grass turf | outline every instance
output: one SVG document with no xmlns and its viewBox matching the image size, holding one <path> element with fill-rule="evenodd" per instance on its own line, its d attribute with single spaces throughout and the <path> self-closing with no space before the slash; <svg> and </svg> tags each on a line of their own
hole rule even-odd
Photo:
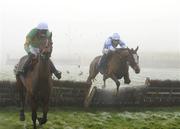
<svg viewBox="0 0 180 129">
<path fill-rule="evenodd" d="M 114 108 L 93 108 L 86 110 L 82 108 L 62 107 L 64 108 L 60 107 L 58 108 L 50 108 L 50 110 L 48 114 L 48 122 L 44 125 L 42 127 L 38 126 L 38 128 L 43 129 L 180 129 L 180 107 L 166 108 L 122 108 L 118 109 Z M 0 108 L 0 129 L 32 129 L 31 113 L 30 111 L 26 111 L 26 120 L 23 122 L 19 121 L 19 109 L 14 107 L 8 107 L 4 108 Z M 38 113 L 39 117 L 41 114 L 39 111 Z"/>
</svg>

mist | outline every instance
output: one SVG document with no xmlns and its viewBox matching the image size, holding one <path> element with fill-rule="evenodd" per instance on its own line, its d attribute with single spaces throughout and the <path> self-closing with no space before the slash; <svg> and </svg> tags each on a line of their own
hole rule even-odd
<svg viewBox="0 0 180 129">
<path fill-rule="evenodd" d="M 168 61 L 168 56 L 175 58 L 174 60 L 180 60 L 180 11 L 179 6 L 180 4 L 178 0 L 153 0 L 149 1 L 143 0 L 138 0 L 134 1 L 130 0 L 123 1 L 119 0 L 114 0 L 100 1 L 94 0 L 88 1 L 80 0 L 72 1 L 68 0 L 50 1 L 34 1 L 36 0 L 27 1 L 19 0 L 15 1 L 7 0 L 1 2 L 0 39 L 0 49 L 1 53 L 0 57 L 1 61 L 1 65 L 4 65 L 7 57 L 13 58 L 17 59 L 26 54 L 23 47 L 24 45 L 26 35 L 31 29 L 36 27 L 38 23 L 44 21 L 48 23 L 49 29 L 53 34 L 53 51 L 52 58 L 55 59 L 61 58 L 69 59 L 80 58 L 85 62 L 89 63 L 93 57 L 102 53 L 102 48 L 105 40 L 115 32 L 119 33 L 122 39 L 130 49 L 139 46 L 139 55 L 144 57 L 143 61 L 147 56 L 150 60 L 157 55 L 161 59 L 160 55 L 164 55 Z M 178 63 L 180 62 L 176 61 L 174 62 Z"/>
</svg>

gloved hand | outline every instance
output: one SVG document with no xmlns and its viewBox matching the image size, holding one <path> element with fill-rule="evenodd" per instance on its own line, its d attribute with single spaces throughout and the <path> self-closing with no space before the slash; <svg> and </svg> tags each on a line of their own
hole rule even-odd
<svg viewBox="0 0 180 129">
<path fill-rule="evenodd" d="M 39 48 L 31 47 L 33 46 L 29 45 L 29 49 L 31 54 L 35 55 L 35 58 L 39 52 Z"/>
<path fill-rule="evenodd" d="M 109 50 L 107 49 L 103 49 L 103 54 L 107 54 Z"/>
<path fill-rule="evenodd" d="M 28 55 L 30 59 L 36 58 L 36 56 L 30 52 L 29 51 Z"/>
</svg>

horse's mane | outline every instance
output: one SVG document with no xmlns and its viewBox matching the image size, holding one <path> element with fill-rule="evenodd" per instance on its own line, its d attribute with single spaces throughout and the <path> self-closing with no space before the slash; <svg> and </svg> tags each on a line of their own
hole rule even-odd
<svg viewBox="0 0 180 129">
<path fill-rule="evenodd" d="M 114 51 L 119 52 L 128 51 L 128 48 L 118 48 Z"/>
<path fill-rule="evenodd" d="M 129 51 L 129 49 L 127 48 L 118 48 L 115 50 L 115 54 L 125 54 L 126 55 L 130 54 Z"/>
</svg>

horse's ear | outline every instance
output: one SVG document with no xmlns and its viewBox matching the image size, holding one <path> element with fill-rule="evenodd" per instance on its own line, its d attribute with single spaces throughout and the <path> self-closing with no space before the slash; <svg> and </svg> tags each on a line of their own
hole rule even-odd
<svg viewBox="0 0 180 129">
<path fill-rule="evenodd" d="M 138 47 L 134 50 L 137 52 L 139 48 L 139 46 L 136 46 Z"/>
<path fill-rule="evenodd" d="M 131 50 L 128 46 L 127 48 L 127 49 L 130 54 Z"/>
</svg>

